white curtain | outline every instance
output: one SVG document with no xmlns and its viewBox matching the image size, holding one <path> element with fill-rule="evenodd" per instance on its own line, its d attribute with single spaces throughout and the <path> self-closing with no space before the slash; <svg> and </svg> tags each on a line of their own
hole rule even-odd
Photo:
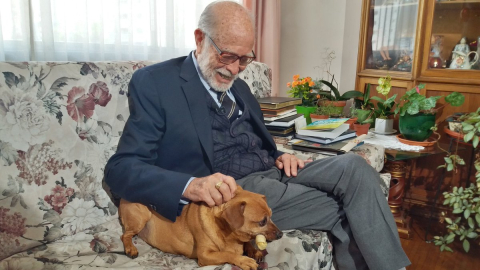
<svg viewBox="0 0 480 270">
<path fill-rule="evenodd" d="M 194 33 L 200 15 L 203 10 L 212 0 L 0 0 L 0 61 L 76 61 L 155 60 L 160 61 L 187 54 L 195 48 Z"/>
</svg>

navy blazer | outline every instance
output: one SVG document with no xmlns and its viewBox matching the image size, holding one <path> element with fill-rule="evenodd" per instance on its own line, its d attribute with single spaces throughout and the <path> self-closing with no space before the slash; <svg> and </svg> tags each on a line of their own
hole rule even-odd
<svg viewBox="0 0 480 270">
<path fill-rule="evenodd" d="M 130 114 L 119 142 L 116 154 L 111 157 L 105 168 L 105 180 L 113 193 L 131 202 L 138 202 L 148 206 L 170 220 L 174 221 L 182 208 L 179 202 L 186 184 L 191 177 L 203 177 L 214 173 L 212 168 L 213 152 L 212 128 L 206 104 L 205 88 L 200 80 L 191 55 L 182 57 L 145 67 L 136 71 L 133 75 L 129 85 L 128 97 Z M 260 107 L 247 84 L 243 80 L 237 79 L 232 86 L 233 95 L 240 97 L 251 112 L 252 126 L 263 142 L 263 147 L 275 159 L 282 154 L 276 147 L 272 138 L 264 126 L 263 117 Z"/>
</svg>

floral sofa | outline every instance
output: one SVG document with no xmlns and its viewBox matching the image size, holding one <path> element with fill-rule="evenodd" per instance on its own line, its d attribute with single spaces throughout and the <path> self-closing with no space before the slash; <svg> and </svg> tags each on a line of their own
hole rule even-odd
<svg viewBox="0 0 480 270">
<path fill-rule="evenodd" d="M 102 183 L 104 166 L 109 157 L 115 152 L 117 143 L 128 115 L 127 97 L 128 83 L 134 71 L 153 62 L 30 62 L 12 63 L 0 62 L 0 269 L 30 270 L 39 269 L 94 269 L 113 268 L 138 269 L 191 269 L 199 267 L 195 261 L 181 256 L 168 254 L 151 247 L 139 238 L 134 238 L 134 242 L 139 250 L 139 257 L 133 260 L 125 256 L 121 239 L 122 230 L 117 211 Z M 266 258 L 261 267 L 276 267 L 280 269 L 334 269 L 331 243 L 326 232 L 293 230 L 285 233 L 283 238 L 268 245 Z M 251 87 L 253 93 L 258 97 L 270 95 L 271 81 L 271 70 L 264 64 L 254 62 L 240 75 Z M 383 167 L 383 150 L 370 146 L 358 150 L 376 169 Z M 205 267 L 201 269 L 234 269 L 239 267 L 225 265 Z M 388 180 L 379 184 L 387 191 Z"/>
</svg>

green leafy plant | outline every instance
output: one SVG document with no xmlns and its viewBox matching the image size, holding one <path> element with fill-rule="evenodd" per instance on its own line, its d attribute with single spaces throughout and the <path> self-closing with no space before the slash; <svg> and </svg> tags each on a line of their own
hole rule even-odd
<svg viewBox="0 0 480 270">
<path fill-rule="evenodd" d="M 354 105 L 355 109 L 360 109 L 367 110 L 372 109 L 374 108 L 374 104 L 370 101 L 370 87 L 372 86 L 368 83 L 364 92 L 361 97 L 362 98 L 354 98 Z"/>
<path fill-rule="evenodd" d="M 337 116 L 341 116 L 341 113 L 343 109 L 342 107 L 337 107 L 335 106 L 331 103 L 327 102 L 323 103 L 320 101 L 316 111 L 315 113 L 319 115 Z"/>
<path fill-rule="evenodd" d="M 348 100 L 352 98 L 356 98 L 364 95 L 363 94 L 363 93 L 359 91 L 355 90 L 351 90 L 341 94 L 340 93 L 337 87 L 333 85 L 334 79 L 334 74 L 332 77 L 332 81 L 330 82 L 325 80 L 321 80 L 317 81 L 318 88 L 320 89 L 322 85 L 324 85 L 328 87 L 330 89 L 326 91 L 324 90 L 319 91 L 318 94 L 323 97 L 331 101 L 344 101 Z"/>
<path fill-rule="evenodd" d="M 397 94 L 394 95 L 389 98 L 388 99 L 388 95 L 391 89 L 391 76 L 383 77 L 378 79 L 379 84 L 376 89 L 379 93 L 385 96 L 385 99 L 375 96 L 370 99 L 378 101 L 377 106 L 375 110 L 375 114 L 377 118 L 386 119 L 391 115 L 394 115 L 394 111 L 392 111 L 396 104 L 395 101 Z"/>
<path fill-rule="evenodd" d="M 406 114 L 413 115 L 417 114 L 421 112 L 423 113 L 432 114 L 436 112 L 439 108 L 435 108 L 437 101 L 444 96 L 437 96 L 427 97 L 420 94 L 420 90 L 425 88 L 425 84 L 421 84 L 408 91 L 400 98 L 400 102 L 404 102 L 402 105 L 398 105 L 395 110 L 395 114 L 400 113 L 401 117 Z M 445 98 L 446 103 L 451 105 L 455 107 L 460 106 L 464 103 L 465 97 L 461 93 L 453 92 Z"/>
<path fill-rule="evenodd" d="M 356 123 L 361 124 L 361 125 L 369 123 L 373 123 L 375 118 L 374 117 L 374 111 L 372 110 L 370 110 L 356 109 L 356 116 L 357 118 Z"/>
<path fill-rule="evenodd" d="M 434 244 L 440 246 L 441 251 L 453 251 L 448 245 L 457 240 L 462 242 L 463 248 L 468 253 L 470 249 L 471 241 L 478 242 L 480 231 L 480 154 L 477 148 L 479 144 L 480 130 L 480 108 L 475 112 L 460 116 L 459 121 L 462 126 L 461 133 L 465 142 L 471 142 L 476 152 L 474 161 L 476 183 L 466 188 L 454 186 L 451 192 L 443 192 L 444 200 L 443 204 L 451 208 L 451 215 L 442 212 L 442 218 L 446 223 L 447 233 L 443 236 L 434 236 Z M 445 164 L 438 167 L 451 171 L 457 172 L 457 165 L 465 165 L 464 159 L 457 155 L 457 146 L 454 153 L 447 153 L 445 160 Z"/>
</svg>

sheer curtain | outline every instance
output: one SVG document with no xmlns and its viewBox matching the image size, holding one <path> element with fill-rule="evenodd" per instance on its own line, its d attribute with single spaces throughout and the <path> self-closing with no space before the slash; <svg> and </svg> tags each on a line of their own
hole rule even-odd
<svg viewBox="0 0 480 270">
<path fill-rule="evenodd" d="M 0 0 L 0 61 L 89 61 L 120 60 L 164 60 L 187 54 L 195 48 L 194 36 L 193 32 L 197 25 L 199 16 L 203 10 L 212 0 Z"/>
</svg>

